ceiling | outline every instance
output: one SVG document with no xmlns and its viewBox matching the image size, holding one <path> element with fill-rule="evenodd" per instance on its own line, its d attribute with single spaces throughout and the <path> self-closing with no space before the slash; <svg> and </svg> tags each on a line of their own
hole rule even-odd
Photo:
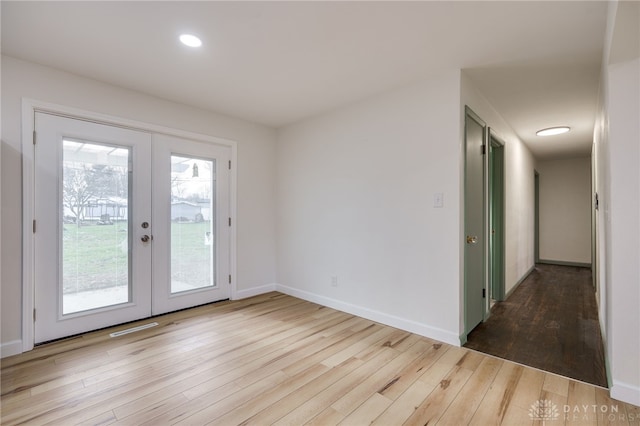
<svg viewBox="0 0 640 426">
<path fill-rule="evenodd" d="M 419 81 L 444 70 L 462 68 L 538 158 L 590 154 L 606 22 L 606 1 L 558 1 L 326 2 L 186 2 L 182 1 L 104 2 L 2 2 L 2 53 L 163 98 L 275 127 L 283 126 L 380 93 Z M 544 139 L 535 136 L 535 130 L 556 125 L 570 125 L 572 133 Z M 204 43 L 200 49 L 185 48 L 177 40 L 184 31 L 198 35 Z"/>
</svg>

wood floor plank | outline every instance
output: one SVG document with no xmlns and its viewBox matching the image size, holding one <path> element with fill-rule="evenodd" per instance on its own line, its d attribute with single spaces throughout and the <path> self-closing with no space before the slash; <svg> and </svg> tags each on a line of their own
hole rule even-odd
<svg viewBox="0 0 640 426">
<path fill-rule="evenodd" d="M 552 424 L 591 424 L 631 426 L 640 422 L 640 408 L 610 399 L 606 390 L 436 341 L 292 297 L 274 292 L 252 298 L 203 306 L 154 318 L 159 326 L 111 339 L 108 333 L 148 322 L 140 321 L 40 346 L 27 353 L 0 360 L 1 401 L 0 422 L 4 425 L 30 424 L 145 425 L 193 424 L 236 425 L 343 425 L 454 424 L 532 424 L 529 410 L 535 401 L 546 400 L 563 412 Z M 615 406 L 619 417 L 601 416 L 602 407 Z M 579 422 L 564 420 L 564 415 L 577 415 Z"/>
<path fill-rule="evenodd" d="M 224 425 L 240 424 L 280 400 L 286 396 L 290 395 L 306 384 L 326 373 L 330 368 L 321 364 L 315 364 L 308 369 L 294 376 L 289 378 L 277 386 L 275 386 L 259 398 L 257 398 L 247 401 L 221 416 L 214 419 L 210 424 L 225 426 Z"/>
<path fill-rule="evenodd" d="M 447 346 L 440 355 L 438 359 L 427 368 L 421 369 L 420 374 L 416 381 L 389 406 L 379 417 L 374 420 L 373 424 L 380 425 L 388 425 L 400 419 L 402 424 L 410 419 L 415 422 L 422 415 L 418 410 L 424 411 L 427 407 L 423 405 L 427 399 L 434 391 L 437 387 L 442 385 L 447 375 L 450 374 L 456 365 L 468 352 L 464 349 Z M 433 349 L 439 351 L 440 347 Z"/>
<path fill-rule="evenodd" d="M 110 425 L 116 423 L 117 419 L 113 412 L 109 410 L 94 417 L 87 420 L 84 424 L 95 426 L 105 426 Z"/>
<path fill-rule="evenodd" d="M 468 424 L 479 406 L 489 386 L 491 385 L 501 366 L 502 362 L 495 358 L 483 357 L 481 362 L 475 370 L 464 387 L 453 402 L 449 405 L 444 414 L 438 421 L 437 425 L 450 425 L 454 426 Z"/>
<path fill-rule="evenodd" d="M 384 365 L 399 355 L 397 352 L 385 347 L 381 347 L 378 355 L 351 372 L 292 410 L 285 416 L 273 424 L 279 425 L 296 424 L 302 424 L 310 420 L 332 404 Z"/>
<path fill-rule="evenodd" d="M 370 424 L 383 412 L 388 408 L 392 401 L 378 393 L 374 393 L 347 416 L 338 423 L 341 425 L 366 425 Z M 336 416 L 331 420 L 337 420 Z"/>
<path fill-rule="evenodd" d="M 394 329 L 387 327 L 382 327 L 381 329 L 361 340 L 356 341 L 352 344 L 339 352 L 324 360 L 322 363 L 330 367 L 333 367 L 338 365 L 350 358 L 355 356 L 361 352 L 367 350 L 373 344 L 381 340 L 386 340 L 387 337 L 394 332 Z"/>
<path fill-rule="evenodd" d="M 631 424 L 640 424 L 640 418 L 635 419 L 635 421 L 631 422 L 629 420 L 629 414 L 626 409 L 626 404 L 620 402 L 610 398 L 608 391 L 603 388 L 596 388 L 595 390 L 597 410 L 597 422 L 598 426 L 627 426 Z"/>
<path fill-rule="evenodd" d="M 543 386 L 545 375 L 542 371 L 527 368 L 523 370 L 512 397 L 504 415 L 503 422 L 506 424 L 516 424 L 520 422 L 533 422 L 530 409 L 539 399 Z"/>
<path fill-rule="evenodd" d="M 381 426 L 386 426 L 394 424 L 401 424 L 413 414 L 413 413 L 433 390 L 435 386 L 429 383 L 417 380 L 410 384 L 408 388 L 395 399 L 393 401 L 386 410 L 373 420 L 372 425 Z"/>
<path fill-rule="evenodd" d="M 504 417 L 514 395 L 518 383 L 525 368 L 522 366 L 504 361 L 499 371 L 486 393 L 478 409 L 472 418 L 470 424 L 479 426 L 494 425 L 499 425 L 503 423 Z"/>
<path fill-rule="evenodd" d="M 535 411 L 531 412 L 534 419 L 533 426 L 545 426 L 549 421 L 553 421 L 553 425 L 565 425 L 566 421 L 563 409 L 567 403 L 569 386 L 570 380 L 554 374 L 546 373 L 539 399 L 540 403 L 543 403 L 551 408 L 548 416 L 537 416 Z"/>
<path fill-rule="evenodd" d="M 151 404 L 144 402 L 140 403 L 139 400 L 135 400 L 134 403 L 139 402 L 135 410 L 118 408 L 112 411 L 117 419 L 113 424 L 120 425 L 137 425 L 149 420 L 150 419 L 174 410 L 176 409 L 188 401 L 187 398 L 180 394 L 173 394 L 169 397 Z"/>
<path fill-rule="evenodd" d="M 177 424 L 185 425 L 202 424 L 208 424 L 213 420 L 231 411 L 241 405 L 247 402 L 257 398 L 261 395 L 282 384 L 287 380 L 287 375 L 280 371 L 278 371 L 217 401 L 207 397 L 201 399 L 208 403 L 206 407 L 198 411 L 193 412 L 190 416 L 183 418 Z"/>
<path fill-rule="evenodd" d="M 456 366 L 441 380 L 439 384 L 429 395 L 403 424 L 407 426 L 433 424 L 438 421 L 472 375 L 473 371 L 460 366 Z"/>
<path fill-rule="evenodd" d="M 181 393 L 193 388 L 197 383 L 189 378 L 180 382 L 171 384 L 171 385 L 157 391 L 148 393 L 143 399 L 131 402 L 115 410 L 119 418 L 130 414 L 124 414 L 123 410 L 134 410 L 142 404 L 154 403 L 167 398 L 169 393 Z M 334 319 L 328 323 L 322 323 L 328 326 L 339 320 Z M 323 342 L 328 344 L 331 340 L 323 340 Z M 246 357 L 241 360 L 246 363 L 248 360 Z M 252 376 L 252 380 L 256 380 L 256 376 Z M 212 364 L 208 364 L 208 368 L 212 367 Z M 209 376 L 211 376 L 211 370 L 209 370 Z M 234 362 L 238 360 L 237 357 Z"/>
<path fill-rule="evenodd" d="M 90 412 L 92 407 L 94 406 L 87 406 L 87 403 L 89 403 L 88 399 L 82 406 L 81 408 L 83 412 L 82 416 L 85 417 L 88 415 L 86 413 Z M 109 400 L 108 404 L 117 405 L 122 398 L 122 396 L 118 395 L 110 399 Z M 56 414 L 60 415 L 65 414 L 62 412 Z M 141 374 L 141 376 L 145 376 L 148 374 Z M 223 384 L 227 384 L 229 382 L 223 382 Z M 165 369 L 164 373 L 167 374 L 167 372 Z M 124 395 L 128 394 L 125 391 Z M 159 386 L 164 386 L 164 384 L 163 384 Z M 63 419 L 66 417 L 60 417 Z M 99 405 L 105 405 L 103 404 L 105 403 L 101 404 Z M 157 386 L 157 381 L 156 384 Z"/>
<path fill-rule="evenodd" d="M 569 386 L 567 405 L 569 409 L 566 414 L 567 416 L 566 420 L 567 424 L 576 423 L 583 425 L 597 425 L 597 421 L 596 388 L 580 382 L 572 381 Z"/>
<path fill-rule="evenodd" d="M 344 416 L 330 407 L 329 407 L 323 411 L 311 420 L 304 425 L 306 426 L 318 426 L 337 425 L 341 420 Z"/>
<path fill-rule="evenodd" d="M 253 359 L 249 362 L 244 363 L 236 369 L 227 371 L 220 371 L 221 374 L 212 379 L 191 388 L 183 393 L 192 400 L 216 389 L 222 383 L 226 383 L 230 380 L 241 380 L 244 375 L 249 380 L 258 380 L 257 374 L 266 375 L 272 372 L 288 367 L 299 358 L 309 355 L 322 347 L 325 342 L 320 338 L 316 336 L 311 336 L 308 340 L 304 340 L 297 342 L 290 347 L 284 347 L 264 356 Z M 246 373 L 255 370 L 253 375 L 249 376 Z"/>
<path fill-rule="evenodd" d="M 432 343 L 426 349 L 418 358 L 411 363 L 407 364 L 403 370 L 399 372 L 397 376 L 393 378 L 379 392 L 391 400 L 395 400 L 441 357 L 447 351 L 448 347 L 438 343 Z"/>
<path fill-rule="evenodd" d="M 211 398 L 207 395 L 214 393 L 218 395 L 225 395 L 237 391 L 239 387 L 235 382 L 231 383 L 227 383 L 221 387 L 216 388 L 212 382 L 209 386 L 209 393 L 203 394 L 181 407 L 181 411 L 180 418 L 187 416 L 190 412 L 199 410 L 208 405 L 218 400 L 217 397 Z M 358 333 L 348 333 L 346 331 L 335 336 L 335 339 L 324 339 L 317 344 L 334 346 L 332 342 L 341 340 L 350 343 L 347 336 L 360 335 L 366 335 L 372 333 L 377 329 L 373 326 Z M 260 369 L 257 373 L 249 376 L 253 382 L 270 370 L 264 369 Z M 297 361 L 297 366 L 304 365 L 308 366 L 315 361 L 307 357 Z M 272 370 L 279 368 L 283 365 L 286 365 L 286 358 L 284 361 L 280 360 L 280 364 L 271 364 L 269 369 Z M 156 419 L 157 422 L 162 423 L 175 420 L 178 418 L 173 414 L 171 418 L 166 418 Z M 307 346 L 306 350 L 312 352 L 320 347 Z M 298 352 L 296 356 L 300 356 L 302 352 Z M 323 349 L 317 353 L 324 353 Z"/>
<path fill-rule="evenodd" d="M 626 408 L 626 417 L 629 422 L 630 426 L 632 425 L 635 426 L 640 426 L 640 408 L 639 406 L 635 406 L 631 404 L 620 403 L 620 404 L 625 406 Z"/>
<path fill-rule="evenodd" d="M 272 424 L 286 415 L 294 409 L 317 395 L 365 363 L 357 358 L 351 358 L 344 363 L 336 367 L 331 368 L 324 374 L 301 387 L 295 392 L 289 394 L 285 397 L 241 423 L 241 425 L 257 425 Z"/>
<path fill-rule="evenodd" d="M 418 341 L 414 346 L 403 352 L 376 371 L 348 392 L 343 395 L 334 403 L 330 406 L 337 412 L 342 413 L 345 417 L 350 415 L 353 411 L 358 409 L 364 403 L 371 398 L 372 394 L 377 393 L 389 384 L 389 377 L 395 377 L 402 370 L 403 366 L 415 360 L 425 349 L 428 345 L 427 343 Z M 371 420 L 375 419 L 376 415 Z"/>
</svg>

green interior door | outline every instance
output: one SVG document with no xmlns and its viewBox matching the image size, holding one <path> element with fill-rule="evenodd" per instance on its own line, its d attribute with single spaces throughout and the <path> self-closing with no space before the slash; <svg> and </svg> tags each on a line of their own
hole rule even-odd
<svg viewBox="0 0 640 426">
<path fill-rule="evenodd" d="M 485 306 L 485 271 L 484 266 L 485 252 L 484 187 L 484 149 L 486 134 L 486 124 L 468 108 L 466 108 L 465 125 L 465 238 L 464 243 L 465 321 L 465 335 L 483 321 Z"/>
</svg>

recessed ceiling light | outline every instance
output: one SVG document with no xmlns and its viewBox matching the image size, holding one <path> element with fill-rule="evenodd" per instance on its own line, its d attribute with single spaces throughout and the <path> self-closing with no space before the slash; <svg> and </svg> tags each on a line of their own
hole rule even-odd
<svg viewBox="0 0 640 426">
<path fill-rule="evenodd" d="M 181 42 L 187 46 L 192 47 L 199 47 L 202 45 L 202 41 L 197 37 L 193 35 L 189 34 L 182 34 L 179 38 Z"/>
<path fill-rule="evenodd" d="M 569 132 L 570 131 L 570 127 L 564 126 L 560 126 L 558 127 L 553 127 L 540 130 L 536 132 L 537 137 L 538 136 L 548 136 L 557 135 Z"/>
</svg>

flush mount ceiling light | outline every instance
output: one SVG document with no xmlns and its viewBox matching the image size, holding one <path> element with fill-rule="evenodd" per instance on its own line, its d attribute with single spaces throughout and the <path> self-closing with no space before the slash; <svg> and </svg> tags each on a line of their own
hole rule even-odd
<svg viewBox="0 0 640 426">
<path fill-rule="evenodd" d="M 560 126 L 558 127 L 553 127 L 540 130 L 536 132 L 537 137 L 538 136 L 548 136 L 557 135 L 569 132 L 570 131 L 570 127 L 564 126 Z"/>
<path fill-rule="evenodd" d="M 199 47 L 202 45 L 202 41 L 197 37 L 191 34 L 181 34 L 179 38 L 181 42 L 187 46 L 192 47 Z"/>
</svg>

